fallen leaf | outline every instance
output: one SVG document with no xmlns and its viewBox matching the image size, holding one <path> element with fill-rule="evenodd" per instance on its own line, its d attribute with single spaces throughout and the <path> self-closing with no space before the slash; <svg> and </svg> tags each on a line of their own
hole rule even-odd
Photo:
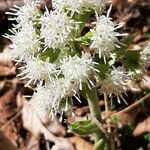
<svg viewBox="0 0 150 150">
<path fill-rule="evenodd" d="M 133 134 L 135 137 L 143 134 L 147 132 L 150 132 L 150 117 L 147 118 L 143 121 L 138 123 L 136 127 L 133 132 Z"/>
<path fill-rule="evenodd" d="M 15 109 L 15 100 L 14 102 L 15 98 L 14 91 L 13 90 L 9 90 L 9 91 L 4 94 L 4 95 L 0 97 L 0 113 L 1 119 L 5 119 L 4 120 L 11 117 L 15 114 L 16 110 Z"/>
<path fill-rule="evenodd" d="M 0 150 L 17 150 L 17 147 L 12 144 L 9 140 L 0 129 Z"/>
<path fill-rule="evenodd" d="M 69 140 L 75 147 L 76 150 L 92 150 L 93 146 L 92 144 L 86 141 L 82 138 L 78 136 L 73 136 L 75 137 L 70 137 Z"/>
<path fill-rule="evenodd" d="M 41 121 L 40 119 L 34 111 L 32 107 L 31 103 L 27 103 L 23 106 L 22 110 L 22 114 L 23 126 L 29 131 L 36 137 L 39 138 L 40 136 L 42 126 L 43 126 Z"/>
<path fill-rule="evenodd" d="M 25 145 L 21 148 L 18 149 L 20 150 L 40 150 L 40 143 L 38 142 L 40 142 L 36 137 L 32 136 L 28 139 L 27 140 L 27 141 Z"/>
<path fill-rule="evenodd" d="M 60 137 L 64 137 L 66 134 L 66 130 L 65 129 L 58 120 L 58 119 L 55 118 L 47 127 L 50 132 L 51 132 L 55 135 Z"/>
<path fill-rule="evenodd" d="M 41 119 L 38 114 L 34 111 L 32 105 L 32 101 L 30 102 L 25 102 L 27 103 L 23 106 L 22 110 L 22 114 L 23 126 L 29 131 L 37 138 L 40 138 L 40 134 L 43 134 L 45 139 L 54 143 L 54 145 L 51 150 L 57 150 L 61 149 L 66 150 L 74 150 L 73 146 L 72 145 L 69 141 L 69 140 L 62 137 L 57 137 L 50 132 L 48 128 L 44 125 Z"/>
<path fill-rule="evenodd" d="M 11 61 L 11 58 L 8 50 L 4 50 L 4 52 L 0 53 L 0 76 L 6 76 L 15 75 L 16 73 L 16 68 Z"/>
<path fill-rule="evenodd" d="M 15 126 L 14 122 L 11 122 L 1 127 L 1 129 L 5 134 L 6 138 L 7 136 L 9 140 L 15 145 L 17 145 L 17 138 L 18 140 L 17 130 Z"/>
</svg>

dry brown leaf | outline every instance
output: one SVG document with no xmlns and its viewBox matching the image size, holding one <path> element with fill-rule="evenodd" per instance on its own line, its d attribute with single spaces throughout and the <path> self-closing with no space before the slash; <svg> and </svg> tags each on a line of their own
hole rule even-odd
<svg viewBox="0 0 150 150">
<path fill-rule="evenodd" d="M 134 111 L 131 111 L 127 113 L 123 113 L 119 114 L 119 116 L 120 120 L 123 125 L 127 125 L 129 123 L 134 123 L 136 118 L 138 114 L 138 111 L 136 110 L 132 110 Z"/>
<path fill-rule="evenodd" d="M 16 111 L 15 110 L 15 100 L 14 102 L 15 96 L 13 90 L 9 90 L 9 91 L 4 94 L 4 95 L 0 97 L 0 113 L 1 119 L 5 119 L 4 120 L 8 118 L 9 118 L 14 115 Z"/>
<path fill-rule="evenodd" d="M 8 10 L 15 5 L 21 6 L 23 4 L 23 0 L 0 0 L 0 11 L 4 11 Z"/>
<path fill-rule="evenodd" d="M 68 141 L 70 140 L 60 137 L 59 136 L 55 142 L 55 145 L 53 146 L 51 150 L 75 150 L 72 144 L 70 144 L 72 143 Z M 81 149 L 80 148 L 80 150 L 81 150 Z"/>
<path fill-rule="evenodd" d="M 2 80 L 0 83 L 0 92 L 2 90 L 5 84 L 4 80 L 3 82 Z"/>
<path fill-rule="evenodd" d="M 139 122 L 133 132 L 134 137 L 135 136 L 138 136 L 147 132 L 150 132 L 150 117 L 148 117 L 148 118 L 141 122 Z"/>
<path fill-rule="evenodd" d="M 13 66 L 12 61 L 11 63 L 11 58 L 9 50 L 8 46 L 7 48 L 6 46 L 2 53 L 0 53 L 0 64 L 8 66 Z"/>
<path fill-rule="evenodd" d="M 22 114 L 23 126 L 29 131 L 36 137 L 39 138 L 40 136 L 42 126 L 43 126 L 41 121 L 37 115 L 33 110 L 31 103 L 27 103 L 23 106 L 22 110 Z"/>
<path fill-rule="evenodd" d="M 24 146 L 19 148 L 19 150 L 40 150 L 40 142 L 39 144 L 40 141 L 36 138 L 33 136 L 31 136 L 27 141 L 27 142 Z"/>
<path fill-rule="evenodd" d="M 16 128 L 14 122 L 11 122 L 1 127 L 1 129 L 5 134 L 6 138 L 7 136 L 9 140 L 15 145 L 17 145 L 17 141 L 18 137 Z"/>
<path fill-rule="evenodd" d="M 150 90 L 150 76 L 146 75 L 145 75 L 141 78 L 143 79 L 139 82 L 131 81 L 131 79 L 128 83 L 129 90 L 130 89 L 133 91 L 137 91 L 137 92 L 141 91 L 141 89 L 149 88 Z"/>
<path fill-rule="evenodd" d="M 78 150 L 92 150 L 93 146 L 93 145 L 86 141 L 82 138 L 78 136 L 73 136 L 75 137 L 70 137 L 69 139 L 72 144 L 75 145 L 75 149 Z"/>
<path fill-rule="evenodd" d="M 141 87 L 144 88 L 149 88 L 150 90 L 150 76 L 145 75 L 144 77 L 143 75 L 143 78 L 141 82 Z"/>
<path fill-rule="evenodd" d="M 87 106 L 85 106 L 81 108 L 77 108 L 75 111 L 75 114 L 79 116 L 85 116 L 88 112 L 89 114 L 89 107 Z"/>
<path fill-rule="evenodd" d="M 7 49 L 3 51 L 5 52 L 0 53 L 0 76 L 6 76 L 15 75 L 16 73 L 16 67 L 12 64 L 10 55 L 8 50 Z"/>
<path fill-rule="evenodd" d="M 48 130 L 54 134 L 55 135 L 59 136 L 60 137 L 64 137 L 66 134 L 66 130 L 65 129 L 58 120 L 58 119 L 55 118 L 53 121 L 54 122 L 52 122 L 47 126 Z"/>
<path fill-rule="evenodd" d="M 0 130 L 0 150 L 17 150 L 17 147 L 11 143 L 9 139 L 5 136 L 3 132 Z"/>
<path fill-rule="evenodd" d="M 31 104 L 32 100 L 31 102 L 27 103 L 23 106 L 22 113 L 22 118 L 24 127 L 32 133 L 35 137 L 40 138 L 40 134 L 43 134 L 46 140 L 54 142 L 55 144 L 52 149 L 53 150 L 57 150 L 61 149 L 68 150 L 74 150 L 74 149 L 71 143 L 66 139 L 61 137 L 57 137 L 50 132 L 48 128 L 45 127 L 41 119 L 38 114 L 36 114 L 32 107 L 32 102 Z"/>
<path fill-rule="evenodd" d="M 16 74 L 16 70 L 15 72 L 16 68 L 14 67 L 10 68 L 6 66 L 0 66 L 0 76 L 6 76 L 15 75 Z"/>
</svg>

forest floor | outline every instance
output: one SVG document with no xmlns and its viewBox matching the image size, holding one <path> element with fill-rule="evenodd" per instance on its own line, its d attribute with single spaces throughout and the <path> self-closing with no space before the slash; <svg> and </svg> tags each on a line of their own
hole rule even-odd
<svg viewBox="0 0 150 150">
<path fill-rule="evenodd" d="M 45 124 L 36 117 L 31 106 L 26 107 L 26 103 L 30 101 L 30 99 L 26 99 L 24 95 L 33 95 L 33 90 L 27 87 L 24 87 L 25 81 L 20 81 L 16 76 L 18 69 L 10 59 L 8 46 L 11 42 L 1 36 L 10 28 L 12 24 L 4 13 L 14 4 L 21 5 L 23 1 L 11 0 L 0 0 L 0 129 L 11 142 L 20 150 L 61 150 L 60 147 L 71 147 L 65 150 L 91 150 L 93 146 L 93 140 L 91 136 L 81 136 L 73 133 L 67 128 L 66 121 L 70 123 L 74 121 L 84 120 L 89 117 L 89 109 L 85 101 L 81 104 L 76 102 L 74 110 L 76 114 L 76 117 L 68 116 L 64 116 L 64 122 L 60 124 L 58 120 L 59 116 L 52 122 L 46 118 Z M 123 102 L 120 107 L 119 103 L 114 103 L 115 106 L 107 113 L 103 112 L 103 117 L 108 123 L 111 115 L 118 114 L 122 120 L 116 121 L 116 124 L 106 124 L 107 128 L 116 134 L 116 150 L 150 150 L 150 79 L 150 66 L 145 72 L 143 79 L 139 79 L 138 81 L 129 83 L 130 88 L 135 90 L 133 92 L 129 90 L 127 93 L 126 100 L 128 103 L 127 107 Z M 135 35 L 135 37 L 129 48 L 136 50 L 141 49 L 150 41 L 150 0 L 112 0 L 113 6 L 111 17 L 117 22 L 126 22 L 125 26 L 119 31 Z M 102 96 L 100 96 L 99 103 L 102 110 L 104 110 L 104 101 Z M 11 149 L 7 149 L 4 144 L 2 148 L 0 145 L 0 150 L 13 150 Z"/>
</svg>

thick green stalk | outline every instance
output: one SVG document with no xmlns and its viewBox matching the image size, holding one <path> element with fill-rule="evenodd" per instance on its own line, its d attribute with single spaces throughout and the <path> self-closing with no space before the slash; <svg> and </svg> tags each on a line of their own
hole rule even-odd
<svg viewBox="0 0 150 150">
<path fill-rule="evenodd" d="M 97 90 L 96 88 L 92 88 L 91 91 L 89 88 L 87 92 L 86 91 L 87 100 L 89 105 L 90 111 L 92 118 L 96 118 L 99 122 L 102 122 L 101 116 L 101 112 L 99 104 Z M 94 150 L 104 150 L 103 148 L 109 145 L 109 142 L 104 133 L 100 129 L 98 130 L 94 133 L 95 142 L 95 145 Z M 100 141 L 100 144 L 98 144 L 100 146 L 95 146 L 97 145 L 96 143 L 99 143 Z"/>
</svg>

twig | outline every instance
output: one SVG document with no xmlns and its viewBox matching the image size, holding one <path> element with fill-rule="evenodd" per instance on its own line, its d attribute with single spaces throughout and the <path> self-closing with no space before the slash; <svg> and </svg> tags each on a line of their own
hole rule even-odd
<svg viewBox="0 0 150 150">
<path fill-rule="evenodd" d="M 108 102 L 107 95 L 104 91 L 103 95 L 104 93 L 104 97 L 105 107 L 105 111 L 108 112 Z"/>
<path fill-rule="evenodd" d="M 49 141 L 46 141 L 46 149 L 49 150 L 50 150 L 50 146 Z"/>
<path fill-rule="evenodd" d="M 131 105 L 124 109 L 112 115 L 112 116 L 117 115 L 124 113 L 126 113 L 132 110 L 133 109 L 134 109 L 140 105 L 145 101 L 150 100 L 150 93 L 148 94 L 142 98 Z"/>
<path fill-rule="evenodd" d="M 21 109 L 18 113 L 9 120 L 2 126 L 0 127 L 2 128 L 8 124 L 13 121 L 18 117 L 21 115 Z"/>
<path fill-rule="evenodd" d="M 103 132 L 105 136 L 110 142 L 111 148 L 110 146 L 111 150 L 114 150 L 115 146 L 114 144 L 114 140 L 112 134 L 108 133 L 104 127 L 103 126 L 101 122 L 99 121 L 94 117 L 92 117 L 93 122 L 97 125 L 99 129 Z"/>
<path fill-rule="evenodd" d="M 92 117 L 92 119 L 93 121 L 104 134 L 108 139 L 109 137 L 107 131 L 105 129 L 102 124 L 96 117 Z"/>
</svg>

